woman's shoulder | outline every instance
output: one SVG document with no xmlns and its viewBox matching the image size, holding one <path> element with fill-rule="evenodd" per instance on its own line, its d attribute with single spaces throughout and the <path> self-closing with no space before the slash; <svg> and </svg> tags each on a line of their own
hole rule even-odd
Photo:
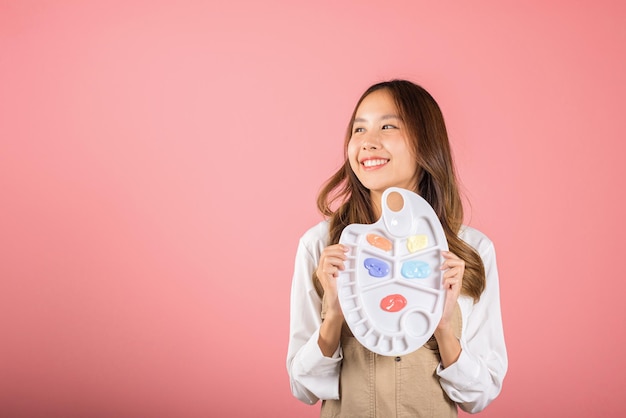
<svg viewBox="0 0 626 418">
<path fill-rule="evenodd" d="M 481 254 L 485 253 L 493 248 L 493 243 L 487 235 L 481 231 L 473 227 L 467 225 L 463 225 L 459 232 L 459 237 L 476 250 Z"/>
<path fill-rule="evenodd" d="M 491 239 L 483 232 L 473 227 L 464 224 L 459 231 L 459 237 L 470 245 L 478 250 L 485 249 L 493 246 Z M 305 231 L 301 236 L 301 241 L 308 243 L 327 239 L 329 231 L 329 220 L 322 220 Z"/>
<path fill-rule="evenodd" d="M 326 241 L 328 236 L 329 230 L 329 220 L 323 220 L 318 223 L 314 225 L 304 232 L 301 237 L 300 241 L 305 244 L 309 244 L 316 243 L 320 241 Z"/>
<path fill-rule="evenodd" d="M 302 234 L 299 240 L 299 251 L 303 254 L 307 254 L 314 259 L 318 258 L 325 247 L 327 246 L 329 229 L 329 223 L 326 219 L 311 227 Z"/>
<path fill-rule="evenodd" d="M 481 231 L 473 227 L 464 224 L 459 231 L 459 237 L 481 254 L 481 255 L 493 250 L 493 243 L 487 235 Z M 301 244 L 310 249 L 318 247 L 324 248 L 328 239 L 329 229 L 329 220 L 322 220 L 305 231 L 301 236 L 300 240 Z"/>
</svg>

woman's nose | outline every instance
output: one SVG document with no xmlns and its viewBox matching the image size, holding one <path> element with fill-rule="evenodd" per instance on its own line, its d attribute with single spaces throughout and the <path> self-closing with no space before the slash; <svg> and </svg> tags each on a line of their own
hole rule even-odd
<svg viewBox="0 0 626 418">
<path fill-rule="evenodd" d="M 371 133 L 364 137 L 361 146 L 363 150 L 374 150 L 379 149 L 380 145 L 380 142 L 378 136 L 374 134 Z"/>
</svg>

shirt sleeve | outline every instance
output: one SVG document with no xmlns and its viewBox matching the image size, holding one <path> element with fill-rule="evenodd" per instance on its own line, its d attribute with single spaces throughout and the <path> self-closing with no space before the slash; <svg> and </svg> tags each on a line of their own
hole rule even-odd
<svg viewBox="0 0 626 418">
<path fill-rule="evenodd" d="M 342 359 L 341 350 L 339 347 L 332 357 L 325 357 L 320 350 L 318 343 L 319 330 L 321 323 L 321 300 L 314 288 L 312 280 L 312 274 L 317 265 L 318 256 L 313 254 L 306 241 L 301 239 L 297 250 L 292 284 L 290 304 L 290 328 L 287 361 L 287 366 L 292 394 L 298 399 L 308 404 L 314 404 L 320 399 L 339 399 L 339 382 L 340 366 Z"/>
<path fill-rule="evenodd" d="M 444 369 L 440 364 L 437 373 L 440 378 L 440 384 L 451 399 L 458 404 L 461 409 L 470 413 L 480 412 L 496 398 L 501 391 L 502 383 L 508 367 L 508 361 L 504 338 L 501 314 L 498 275 L 496 263 L 495 250 L 491 241 L 487 241 L 484 250 L 479 252 L 485 265 L 486 285 L 478 303 L 474 304 L 472 299 L 466 306 L 470 306 L 467 316 L 463 315 L 463 331 L 460 341 L 462 350 L 459 358 L 455 363 Z"/>
</svg>

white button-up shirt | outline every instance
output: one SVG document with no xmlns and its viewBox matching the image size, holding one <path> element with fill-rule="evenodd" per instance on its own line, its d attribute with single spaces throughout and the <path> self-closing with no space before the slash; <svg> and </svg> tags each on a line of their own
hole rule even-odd
<svg viewBox="0 0 626 418">
<path fill-rule="evenodd" d="M 462 350 L 457 362 L 444 369 L 440 364 L 437 371 L 442 389 L 463 410 L 474 413 L 483 410 L 500 392 L 508 364 L 501 317 L 498 275 L 494 245 L 482 232 L 470 227 L 463 227 L 459 236 L 479 253 L 484 263 L 486 276 L 486 288 L 476 304 L 471 297 L 460 295 L 458 302 L 462 312 L 463 326 L 460 342 Z M 290 329 L 287 359 L 287 365 L 293 396 L 311 405 L 322 399 L 339 399 L 339 381 L 342 352 L 340 346 L 332 357 L 325 357 L 317 344 L 321 322 L 320 314 L 322 302 L 313 285 L 312 275 L 317 267 L 321 253 L 327 245 L 329 223 L 324 220 L 310 229 L 301 237 L 296 255 L 291 294 Z"/>
</svg>

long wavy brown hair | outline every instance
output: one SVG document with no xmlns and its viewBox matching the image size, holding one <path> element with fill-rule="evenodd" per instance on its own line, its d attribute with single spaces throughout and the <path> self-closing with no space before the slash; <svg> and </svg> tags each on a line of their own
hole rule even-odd
<svg viewBox="0 0 626 418">
<path fill-rule="evenodd" d="M 369 190 L 362 185 L 351 168 L 347 151 L 352 132 L 356 112 L 364 98 L 375 91 L 385 89 L 392 95 L 417 160 L 417 169 L 415 175 L 418 194 L 428 201 L 438 216 L 444 230 L 450 251 L 465 261 L 465 269 L 461 293 L 472 297 L 476 303 L 485 287 L 485 275 L 483 261 L 476 251 L 458 236 L 463 220 L 463 208 L 446 128 L 443 116 L 438 104 L 424 88 L 406 80 L 391 80 L 372 85 L 363 94 L 355 107 L 346 132 L 344 147 L 345 162 L 341 168 L 325 182 L 317 198 L 318 210 L 330 220 L 330 232 L 329 245 L 338 243 L 343 229 L 353 223 L 370 224 L 376 221 Z M 322 287 L 315 283 L 318 290 Z"/>
</svg>

